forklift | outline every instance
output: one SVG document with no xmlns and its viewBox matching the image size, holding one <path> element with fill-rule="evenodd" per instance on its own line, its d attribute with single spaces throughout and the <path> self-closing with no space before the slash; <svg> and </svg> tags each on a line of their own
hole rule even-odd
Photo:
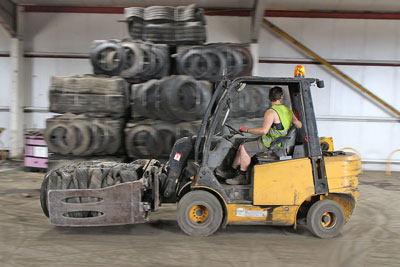
<svg viewBox="0 0 400 267">
<path fill-rule="evenodd" d="M 162 165 L 158 160 L 136 160 L 133 164 L 137 176 L 134 180 L 96 189 L 89 187 L 62 188 L 50 186 L 49 178 L 54 170 L 48 173 L 42 183 L 41 196 L 42 209 L 52 224 L 60 226 L 96 226 L 143 223 L 149 220 L 150 213 L 157 211 L 162 203 L 177 203 L 177 221 L 182 231 L 190 236 L 206 236 L 214 234 L 218 229 L 234 224 L 255 225 L 292 226 L 296 228 L 299 222 L 306 222 L 308 229 L 316 236 L 322 238 L 331 238 L 337 236 L 351 216 L 358 198 L 358 175 L 361 171 L 361 160 L 356 154 L 342 151 L 334 151 L 331 139 L 319 138 L 311 93 L 311 88 L 323 88 L 323 81 L 316 79 L 299 77 L 287 78 L 256 77 L 252 76 L 221 81 L 216 88 L 203 119 L 197 136 L 181 138 L 175 142 L 168 161 Z M 291 109 L 304 126 L 299 129 L 291 127 L 287 135 L 274 140 L 267 152 L 254 156 L 248 172 L 249 184 L 233 185 L 226 184 L 224 178 L 215 174 L 217 168 L 231 165 L 235 154 L 240 144 L 254 137 L 236 130 L 243 124 L 261 125 L 263 113 L 253 114 L 254 109 L 243 110 L 250 92 L 264 88 L 266 92 L 276 85 L 284 89 L 284 104 Z M 78 211 L 88 211 L 85 216 L 73 216 Z M 269 102 L 267 98 L 259 100 L 259 105 Z M 68 199 L 87 199 L 70 203 Z M 88 168 L 99 166 L 87 164 Z"/>
</svg>

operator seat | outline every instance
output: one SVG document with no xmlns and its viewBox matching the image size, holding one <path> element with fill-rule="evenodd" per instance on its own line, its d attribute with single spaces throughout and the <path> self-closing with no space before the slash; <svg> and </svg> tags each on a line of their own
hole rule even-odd
<svg viewBox="0 0 400 267">
<path fill-rule="evenodd" d="M 256 155 L 256 158 L 259 163 L 264 163 L 278 160 L 283 159 L 285 159 L 293 154 L 296 138 L 297 129 L 295 125 L 292 125 L 290 129 L 289 128 L 288 133 L 286 136 L 282 136 L 274 140 L 271 144 L 268 151 L 264 153 Z M 281 144 L 281 146 L 280 147 L 277 145 Z"/>
</svg>

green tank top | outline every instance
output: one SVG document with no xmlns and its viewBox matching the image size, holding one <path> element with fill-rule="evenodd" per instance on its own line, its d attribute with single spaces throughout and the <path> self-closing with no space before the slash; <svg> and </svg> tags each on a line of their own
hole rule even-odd
<svg viewBox="0 0 400 267">
<path fill-rule="evenodd" d="M 288 131 L 292 124 L 293 116 L 293 111 L 288 108 L 284 105 L 283 104 L 279 105 L 272 105 L 271 108 L 272 109 L 277 112 L 283 127 L 283 130 L 278 130 L 271 127 L 268 133 L 269 134 L 266 134 L 262 135 L 262 139 L 264 146 L 269 147 L 271 144 L 271 142 L 281 136 L 286 136 Z"/>
</svg>

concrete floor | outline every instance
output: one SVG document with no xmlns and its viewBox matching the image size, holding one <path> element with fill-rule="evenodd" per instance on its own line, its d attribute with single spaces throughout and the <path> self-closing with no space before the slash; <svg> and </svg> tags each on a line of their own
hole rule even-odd
<svg viewBox="0 0 400 267">
<path fill-rule="evenodd" d="M 229 226 L 210 237 L 198 238 L 189 237 L 181 232 L 175 219 L 175 205 L 164 205 L 158 213 L 152 215 L 150 223 L 140 225 L 88 228 L 65 228 L 52 226 L 41 211 L 39 199 L 39 190 L 43 174 L 23 172 L 20 164 L 2 163 L 0 169 L 0 266 L 203 266 L 207 265 L 212 266 L 400 266 L 400 173 L 393 173 L 390 177 L 381 172 L 364 172 L 360 177 L 360 199 L 355 211 L 339 236 L 333 239 L 317 239 L 304 228 L 294 230 L 290 227 L 240 226 Z"/>
</svg>

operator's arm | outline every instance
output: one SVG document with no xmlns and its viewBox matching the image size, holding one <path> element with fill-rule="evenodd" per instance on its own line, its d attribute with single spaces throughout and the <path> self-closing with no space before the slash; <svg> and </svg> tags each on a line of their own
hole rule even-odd
<svg viewBox="0 0 400 267">
<path fill-rule="evenodd" d="M 274 110 L 270 109 L 268 109 L 265 114 L 264 117 L 264 119 L 263 126 L 259 128 L 254 128 L 248 129 L 248 133 L 259 135 L 267 134 L 269 131 L 272 125 L 274 120 L 274 116 L 276 113 Z"/>
<path fill-rule="evenodd" d="M 302 128 L 302 125 L 301 120 L 300 122 L 294 114 L 293 117 L 292 121 L 294 125 L 298 128 Z"/>
</svg>

